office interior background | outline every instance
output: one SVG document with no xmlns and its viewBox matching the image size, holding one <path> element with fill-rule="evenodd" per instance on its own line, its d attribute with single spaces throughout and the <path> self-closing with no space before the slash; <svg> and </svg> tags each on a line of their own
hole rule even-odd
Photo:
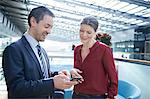
<svg viewBox="0 0 150 99">
<path fill-rule="evenodd" d="M 6 98 L 7 93 L 6 89 L 5 80 L 3 74 L 2 66 L 1 62 L 2 58 L 2 53 L 5 47 L 17 40 L 27 31 L 28 26 L 27 17 L 32 8 L 39 6 L 45 6 L 49 8 L 55 15 L 54 22 L 54 26 L 51 32 L 44 43 L 41 43 L 48 53 L 51 62 L 52 70 L 57 70 L 66 69 L 70 70 L 73 66 L 73 54 L 72 45 L 76 45 L 80 44 L 79 35 L 79 29 L 80 21 L 86 16 L 93 16 L 97 18 L 99 22 L 99 26 L 98 31 L 102 33 L 108 33 L 111 37 L 111 41 L 112 45 L 110 47 L 112 48 L 115 61 L 118 71 L 119 79 L 123 80 L 128 81 L 135 84 L 136 86 L 140 88 L 141 92 L 141 99 L 150 99 L 150 87 L 148 87 L 150 82 L 149 75 L 150 77 L 150 15 L 150 0 L 0 0 L 0 96 L 2 95 Z"/>
</svg>

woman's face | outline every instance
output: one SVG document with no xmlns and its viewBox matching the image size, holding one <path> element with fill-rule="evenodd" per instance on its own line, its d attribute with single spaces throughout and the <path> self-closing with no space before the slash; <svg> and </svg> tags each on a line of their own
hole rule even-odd
<svg viewBox="0 0 150 99">
<path fill-rule="evenodd" d="M 81 24 L 80 29 L 80 39 L 82 43 L 87 43 L 91 41 L 93 38 L 94 40 L 94 38 L 96 34 L 94 30 L 94 28 L 89 25 L 83 24 Z"/>
</svg>

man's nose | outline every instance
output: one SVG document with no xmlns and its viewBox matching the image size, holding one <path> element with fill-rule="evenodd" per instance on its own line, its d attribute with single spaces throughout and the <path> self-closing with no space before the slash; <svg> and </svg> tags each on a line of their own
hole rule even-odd
<svg viewBox="0 0 150 99">
<path fill-rule="evenodd" d="M 51 33 L 51 29 L 47 29 L 47 34 L 50 34 Z"/>
</svg>

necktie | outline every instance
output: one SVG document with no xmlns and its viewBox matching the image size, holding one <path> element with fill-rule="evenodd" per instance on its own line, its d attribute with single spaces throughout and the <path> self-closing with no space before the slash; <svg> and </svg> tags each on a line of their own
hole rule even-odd
<svg viewBox="0 0 150 99">
<path fill-rule="evenodd" d="M 48 78 L 48 72 L 46 60 L 44 56 L 44 53 L 43 53 L 40 45 L 37 45 L 36 47 L 38 51 L 38 53 L 41 63 L 41 67 L 43 74 L 44 78 Z"/>
</svg>

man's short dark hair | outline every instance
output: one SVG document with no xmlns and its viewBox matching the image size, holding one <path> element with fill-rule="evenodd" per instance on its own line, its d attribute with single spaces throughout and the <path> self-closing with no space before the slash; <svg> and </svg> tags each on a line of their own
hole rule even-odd
<svg viewBox="0 0 150 99">
<path fill-rule="evenodd" d="M 85 17 L 81 22 L 81 24 L 83 24 L 90 25 L 95 31 L 96 32 L 98 28 L 99 23 L 98 23 L 97 19 L 91 16 L 87 16 L 89 17 Z"/>
<path fill-rule="evenodd" d="M 42 20 L 45 15 L 49 15 L 53 17 L 55 17 L 53 13 L 47 8 L 43 6 L 38 6 L 40 7 L 33 8 L 30 13 L 28 17 L 28 22 L 29 26 L 31 26 L 30 19 L 32 17 L 34 17 L 35 18 L 37 23 L 41 20 Z"/>
</svg>

